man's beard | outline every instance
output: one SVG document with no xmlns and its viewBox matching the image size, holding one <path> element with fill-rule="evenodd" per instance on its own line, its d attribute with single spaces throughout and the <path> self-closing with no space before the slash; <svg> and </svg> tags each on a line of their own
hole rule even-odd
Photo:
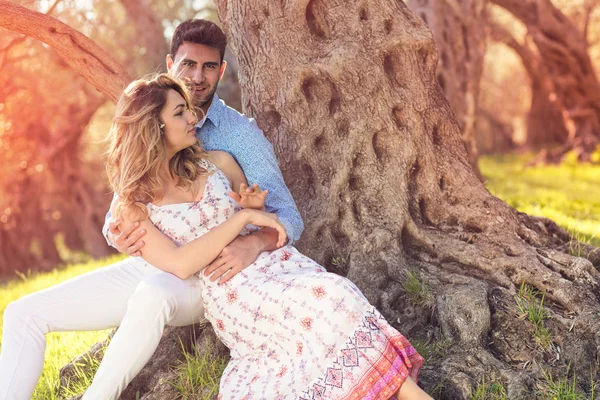
<svg viewBox="0 0 600 400">
<path fill-rule="evenodd" d="M 195 96 L 197 95 L 193 94 L 193 99 L 194 105 L 197 109 L 211 102 L 216 92 L 218 84 L 216 84 L 212 90 L 210 92 L 205 95 L 199 96 Z"/>
</svg>

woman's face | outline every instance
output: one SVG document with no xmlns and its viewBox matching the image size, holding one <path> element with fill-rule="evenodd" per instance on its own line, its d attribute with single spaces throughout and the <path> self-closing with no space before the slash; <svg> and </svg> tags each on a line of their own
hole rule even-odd
<svg viewBox="0 0 600 400">
<path fill-rule="evenodd" d="M 160 119 L 165 125 L 162 129 L 165 138 L 167 154 L 169 158 L 173 157 L 176 153 L 195 144 L 197 140 L 194 127 L 196 120 L 195 116 L 187 107 L 185 100 L 179 93 L 172 89 L 167 92 L 167 101 L 160 115 Z"/>
</svg>

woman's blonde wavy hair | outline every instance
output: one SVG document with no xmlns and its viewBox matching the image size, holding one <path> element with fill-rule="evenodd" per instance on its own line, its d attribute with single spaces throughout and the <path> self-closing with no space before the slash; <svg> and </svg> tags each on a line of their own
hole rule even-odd
<svg viewBox="0 0 600 400">
<path fill-rule="evenodd" d="M 167 158 L 166 141 L 161 129 L 160 115 L 167 102 L 167 94 L 169 90 L 174 90 L 182 96 L 188 108 L 192 110 L 191 97 L 184 82 L 163 73 L 134 81 L 125 89 L 116 106 L 116 112 L 108 136 L 110 141 L 106 168 L 110 186 L 121 202 L 117 210 L 117 218 L 124 209 L 134 211 L 134 220 L 144 220 L 147 216 L 146 203 L 159 201 L 164 195 L 164 179 L 161 175 Z M 193 182 L 207 171 L 198 165 L 202 159 L 208 159 L 208 155 L 198 142 L 193 145 L 178 152 L 169 162 L 168 169 L 171 176 L 179 179 L 177 186 L 194 191 Z"/>
</svg>

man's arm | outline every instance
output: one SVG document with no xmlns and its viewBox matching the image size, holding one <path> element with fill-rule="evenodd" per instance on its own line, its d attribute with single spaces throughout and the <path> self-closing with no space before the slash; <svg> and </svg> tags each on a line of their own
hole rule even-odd
<svg viewBox="0 0 600 400">
<path fill-rule="evenodd" d="M 285 239 L 284 228 L 276 215 L 257 210 L 246 209 L 241 211 L 197 238 L 181 246 L 177 245 L 157 228 L 148 217 L 138 221 L 140 212 L 134 209 L 123 212 L 120 218 L 121 224 L 125 225 L 124 231 L 128 225 L 139 225 L 148 232 L 147 238 L 148 246 L 142 250 L 142 256 L 147 262 L 164 271 L 171 273 L 181 279 L 186 279 L 206 266 L 215 259 L 224 247 L 238 236 L 241 230 L 248 224 L 274 228 L 278 234 L 277 244 L 282 246 Z M 113 213 L 115 208 L 110 208 Z"/>
<path fill-rule="evenodd" d="M 119 223 L 113 219 L 111 211 L 115 208 L 118 198 L 116 195 L 114 195 L 109 210 L 106 215 L 102 232 L 108 244 L 109 245 L 117 249 L 119 252 L 127 254 L 134 257 L 141 256 L 140 250 L 145 244 L 143 240 L 139 240 L 146 234 L 146 229 L 138 229 L 139 224 L 130 224 L 122 230 Z"/>
<path fill-rule="evenodd" d="M 232 154 L 237 162 L 241 167 L 247 179 L 249 185 L 256 183 L 263 189 L 268 190 L 265 207 L 266 211 L 276 214 L 286 230 L 289 245 L 299 238 L 304 228 L 303 223 L 294 201 L 284 181 L 272 146 L 253 120 L 248 120 L 236 133 L 239 146 Z M 256 260 L 261 252 L 276 249 L 277 233 L 269 229 L 262 229 L 248 236 L 240 236 L 226 247 L 217 259 L 212 262 L 204 271 L 206 276 L 211 275 L 211 280 L 225 282 Z"/>
<path fill-rule="evenodd" d="M 104 225 L 102 229 L 102 232 L 109 246 L 114 247 L 113 243 L 112 242 L 109 237 L 109 229 L 110 229 L 109 225 L 112 221 L 112 215 L 110 210 L 112 210 L 118 198 L 115 194 L 113 197 L 109 210 L 106 215 Z"/>
<path fill-rule="evenodd" d="M 254 120 L 250 120 L 247 126 L 246 132 L 243 132 L 244 148 L 239 152 L 233 154 L 246 176 L 249 185 L 256 183 L 264 190 L 269 190 L 265 206 L 266 211 L 277 214 L 286 229 L 290 244 L 299 239 L 304 227 L 302 220 L 291 194 L 285 183 L 271 144 L 257 125 Z"/>
</svg>

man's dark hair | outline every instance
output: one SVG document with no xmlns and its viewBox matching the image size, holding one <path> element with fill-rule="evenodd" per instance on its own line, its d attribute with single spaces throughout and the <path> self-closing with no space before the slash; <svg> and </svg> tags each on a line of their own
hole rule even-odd
<svg viewBox="0 0 600 400">
<path fill-rule="evenodd" d="M 221 62 L 223 61 L 227 40 L 225 34 L 218 25 L 210 21 L 202 19 L 191 19 L 180 24 L 175 30 L 171 40 L 170 51 L 171 56 L 174 58 L 177 51 L 183 42 L 187 42 L 204 45 L 218 49 L 221 57 Z"/>
</svg>

